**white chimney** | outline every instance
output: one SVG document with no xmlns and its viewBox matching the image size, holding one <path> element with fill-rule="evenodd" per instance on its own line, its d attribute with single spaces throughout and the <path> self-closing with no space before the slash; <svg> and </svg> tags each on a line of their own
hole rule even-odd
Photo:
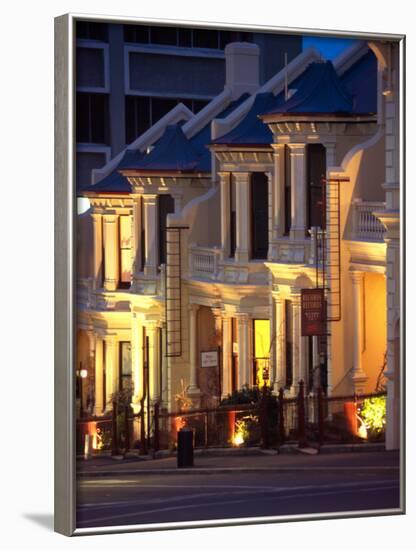
<svg viewBox="0 0 416 550">
<path fill-rule="evenodd" d="M 244 92 L 253 93 L 259 89 L 259 58 L 260 52 L 259 47 L 255 44 L 244 42 L 229 43 L 225 48 L 226 68 L 226 81 L 224 89 L 231 92 L 233 100 L 238 99 Z"/>
</svg>

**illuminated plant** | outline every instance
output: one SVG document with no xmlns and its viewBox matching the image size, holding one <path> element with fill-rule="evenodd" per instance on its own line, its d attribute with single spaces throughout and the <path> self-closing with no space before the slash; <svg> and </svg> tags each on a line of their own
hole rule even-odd
<svg viewBox="0 0 416 550">
<path fill-rule="evenodd" d="M 360 415 L 367 429 L 375 434 L 379 434 L 384 431 L 384 429 L 386 422 L 386 398 L 382 396 L 378 397 L 374 397 L 365 399 L 362 406 L 361 405 Z"/>
<path fill-rule="evenodd" d="M 248 441 L 250 437 L 250 430 L 258 421 L 256 417 L 252 415 L 243 417 L 235 422 L 235 427 L 234 434 L 232 440 L 233 445 L 239 446 Z"/>
</svg>

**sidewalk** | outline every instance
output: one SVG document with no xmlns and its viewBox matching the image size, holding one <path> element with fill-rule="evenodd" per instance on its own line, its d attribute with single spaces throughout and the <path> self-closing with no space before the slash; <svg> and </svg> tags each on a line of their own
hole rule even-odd
<svg viewBox="0 0 416 550">
<path fill-rule="evenodd" d="M 318 472 L 331 470 L 336 471 L 368 470 L 399 471 L 399 453 L 395 451 L 375 451 L 367 452 L 363 451 L 359 452 L 337 453 L 312 455 L 296 454 L 268 454 L 252 452 L 244 455 L 233 453 L 224 453 L 220 456 L 211 453 L 194 453 L 194 468 L 177 469 L 176 456 L 152 459 L 145 457 L 133 456 L 120 460 L 116 460 L 108 456 L 96 457 L 87 460 L 77 459 L 77 476 L 82 478 L 89 477 L 97 477 L 141 475 L 193 474 L 228 473 L 234 472 L 243 473 L 268 472 L 272 471 L 278 473 L 314 470 Z"/>
</svg>

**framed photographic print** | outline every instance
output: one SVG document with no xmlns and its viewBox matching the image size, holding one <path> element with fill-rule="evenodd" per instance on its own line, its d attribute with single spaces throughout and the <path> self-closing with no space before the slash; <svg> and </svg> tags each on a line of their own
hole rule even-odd
<svg viewBox="0 0 416 550">
<path fill-rule="evenodd" d="M 404 36 L 265 27 L 242 27 L 186 21 L 141 20 L 67 14 L 56 19 L 56 164 L 55 529 L 65 535 L 404 513 L 404 486 L 402 297 L 403 111 Z"/>
</svg>

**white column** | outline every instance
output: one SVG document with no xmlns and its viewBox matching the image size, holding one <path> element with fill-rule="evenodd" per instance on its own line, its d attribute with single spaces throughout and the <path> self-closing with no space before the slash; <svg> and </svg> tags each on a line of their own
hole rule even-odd
<svg viewBox="0 0 416 550">
<path fill-rule="evenodd" d="M 324 144 L 326 152 L 326 165 L 327 169 L 331 167 L 335 167 L 339 165 L 337 164 L 336 159 L 336 144 L 333 142 L 325 142 Z"/>
<path fill-rule="evenodd" d="M 240 389 L 244 386 L 248 386 L 250 384 L 249 361 L 249 326 L 248 328 L 249 319 L 248 314 L 244 313 L 236 313 L 238 330 L 238 386 Z"/>
<path fill-rule="evenodd" d="M 118 221 L 118 215 L 106 215 L 103 216 L 104 224 L 104 243 L 105 265 L 105 275 L 104 286 L 105 290 L 113 291 L 117 289 L 119 280 L 119 254 Z"/>
<path fill-rule="evenodd" d="M 220 196 L 221 204 L 221 260 L 228 259 L 230 252 L 230 194 L 231 176 L 229 172 L 219 172 L 221 197 Z"/>
<path fill-rule="evenodd" d="M 160 390 L 159 392 L 160 384 L 159 361 L 159 331 L 156 322 L 146 322 L 146 334 L 149 338 L 149 396 L 152 404 L 159 400 L 160 396 Z"/>
<path fill-rule="evenodd" d="M 275 258 L 275 251 L 273 245 L 273 237 L 274 215 L 274 204 L 275 186 L 274 181 L 273 172 L 265 172 L 268 179 L 268 256 L 268 260 L 271 261 Z"/>
<path fill-rule="evenodd" d="M 189 351 L 190 373 L 190 379 L 188 391 L 188 395 L 197 395 L 201 392 L 198 387 L 197 380 L 198 354 L 197 355 L 198 343 L 197 318 L 197 313 L 199 308 L 199 304 L 189 304 Z"/>
<path fill-rule="evenodd" d="M 236 185 L 236 249 L 235 258 L 237 262 L 243 263 L 247 263 L 249 259 L 250 241 L 250 173 L 246 172 L 235 172 L 234 174 Z"/>
<path fill-rule="evenodd" d="M 93 284 L 95 289 L 102 288 L 103 284 L 103 273 L 102 268 L 103 256 L 102 258 L 103 246 L 102 215 L 94 213 L 91 215 L 93 224 Z"/>
<path fill-rule="evenodd" d="M 292 239 L 304 239 L 306 228 L 306 204 L 307 200 L 306 179 L 306 144 L 289 144 L 290 152 L 291 174 L 291 226 L 290 235 Z"/>
<path fill-rule="evenodd" d="M 354 387 L 354 391 L 357 393 L 363 393 L 365 388 L 365 384 L 368 377 L 364 371 L 362 365 L 363 337 L 363 272 L 351 272 L 350 274 L 352 283 L 353 297 L 353 353 L 353 360 L 352 379 Z"/>
<path fill-rule="evenodd" d="M 109 336 L 105 336 L 105 363 L 106 385 L 106 399 L 105 410 L 108 411 L 112 409 L 112 395 L 118 391 L 118 375 L 117 368 L 118 364 L 117 357 L 117 343 L 115 337 L 107 335 Z"/>
<path fill-rule="evenodd" d="M 174 213 L 179 215 L 182 210 L 182 207 L 183 193 L 181 192 L 172 192 L 171 194 L 174 200 Z"/>
<path fill-rule="evenodd" d="M 141 216 L 142 212 L 141 205 L 141 195 L 134 195 L 133 198 L 132 227 L 132 246 L 133 286 L 134 289 L 137 284 L 138 280 L 140 276 L 140 272 L 142 263 L 141 236 L 141 231 L 142 223 Z"/>
<path fill-rule="evenodd" d="M 231 380 L 231 376 L 232 344 L 232 319 L 227 315 L 223 315 L 222 326 L 222 387 L 221 389 L 223 398 L 230 394 L 232 389 Z"/>
<path fill-rule="evenodd" d="M 275 331 L 274 335 L 275 343 L 275 366 L 274 383 L 273 387 L 275 392 L 278 392 L 280 388 L 284 388 L 285 384 L 286 364 L 286 344 L 285 321 L 285 301 L 279 296 L 274 297 L 275 317 Z"/>
<path fill-rule="evenodd" d="M 273 240 L 283 236 L 284 232 L 284 196 L 285 188 L 284 190 L 285 182 L 285 159 L 284 155 L 285 151 L 285 145 L 277 144 L 273 144 L 274 152 L 274 175 L 273 198 L 273 227 L 272 232 Z"/>
<path fill-rule="evenodd" d="M 132 381 L 133 385 L 132 406 L 134 413 L 138 413 L 140 410 L 140 402 L 143 397 L 144 389 L 143 382 L 144 356 L 143 349 L 144 345 L 143 336 L 143 327 L 142 320 L 139 314 L 135 312 L 132 313 L 131 328 L 131 346 L 132 368 Z"/>
<path fill-rule="evenodd" d="M 293 344 L 292 342 L 293 350 L 293 391 L 296 392 L 300 381 L 303 377 L 303 363 L 302 359 L 303 355 L 303 339 L 301 335 L 301 307 L 300 292 L 296 292 L 291 295 L 292 299 L 293 315 Z"/>
<path fill-rule="evenodd" d="M 168 359 L 166 356 L 166 323 L 164 320 L 161 327 L 162 335 L 162 348 L 160 351 L 161 356 L 162 372 L 162 382 L 161 386 L 162 390 L 162 393 L 160 397 L 161 401 L 166 405 L 168 401 L 168 390 L 167 392 L 168 386 Z"/>
<path fill-rule="evenodd" d="M 103 391 L 104 393 L 103 383 L 104 379 L 103 374 L 103 343 L 102 339 L 97 337 L 96 339 L 95 360 L 95 398 L 94 415 L 98 416 L 102 415 L 105 409 L 105 405 L 103 401 Z"/>
<path fill-rule="evenodd" d="M 145 260 L 144 273 L 146 277 L 155 277 L 157 272 L 158 256 L 157 220 L 157 195 L 144 194 L 143 196 L 144 217 L 145 237 Z"/>
</svg>

